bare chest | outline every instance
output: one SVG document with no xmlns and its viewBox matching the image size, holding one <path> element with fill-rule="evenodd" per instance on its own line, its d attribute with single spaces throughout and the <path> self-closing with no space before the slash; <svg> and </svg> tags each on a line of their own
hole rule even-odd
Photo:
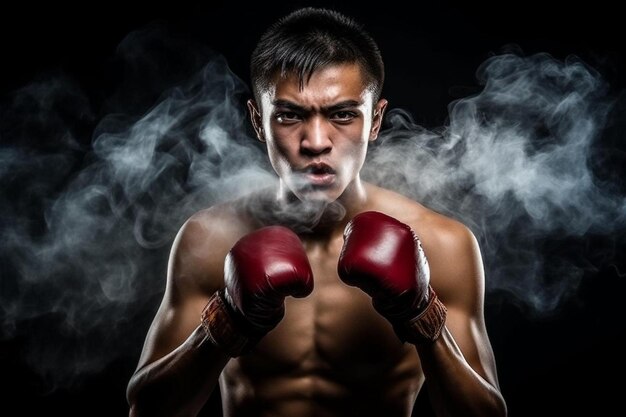
<svg viewBox="0 0 626 417">
<path fill-rule="evenodd" d="M 314 290 L 308 297 L 299 299 L 288 297 L 285 301 L 285 316 L 281 323 L 260 341 L 253 353 L 239 360 L 240 372 L 277 377 L 300 377 L 313 376 L 359 384 L 368 378 L 391 378 L 403 368 L 418 369 L 419 363 L 414 349 L 398 340 L 389 323 L 373 309 L 370 297 L 359 289 L 343 283 L 337 275 L 337 262 L 340 246 L 326 250 L 312 248 L 307 251 L 314 275 Z"/>
</svg>

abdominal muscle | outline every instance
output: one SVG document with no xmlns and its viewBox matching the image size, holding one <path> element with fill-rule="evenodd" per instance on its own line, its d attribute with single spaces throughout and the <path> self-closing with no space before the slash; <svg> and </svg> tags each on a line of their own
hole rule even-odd
<svg viewBox="0 0 626 417">
<path fill-rule="evenodd" d="M 304 299 L 286 298 L 286 315 L 279 325 L 262 339 L 251 353 L 229 361 L 220 378 L 224 417 L 263 416 L 399 416 L 410 417 L 416 396 L 424 381 L 418 356 L 413 346 L 399 341 L 388 322 L 373 310 L 370 298 L 360 290 L 343 284 L 334 273 L 322 274 L 329 271 L 317 271 L 314 292 Z"/>
</svg>

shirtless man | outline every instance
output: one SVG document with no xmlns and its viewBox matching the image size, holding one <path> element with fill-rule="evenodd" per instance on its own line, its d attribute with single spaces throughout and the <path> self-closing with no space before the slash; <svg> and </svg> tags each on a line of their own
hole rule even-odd
<svg viewBox="0 0 626 417">
<path fill-rule="evenodd" d="M 426 380 L 431 403 L 438 416 L 506 416 L 506 405 L 499 391 L 496 366 L 483 319 L 484 275 L 479 247 L 473 233 L 461 223 L 439 214 L 395 192 L 361 181 L 360 174 L 369 143 L 377 138 L 388 101 L 380 98 L 384 75 L 383 65 L 376 43 L 348 17 L 326 10 L 306 8 L 296 11 L 269 28 L 252 55 L 251 74 L 254 96 L 247 105 L 258 139 L 266 145 L 269 159 L 279 178 L 276 187 L 200 211 L 189 218 L 178 233 L 172 248 L 164 297 L 148 333 L 138 367 L 130 381 L 127 392 L 131 416 L 197 416 L 219 382 L 224 416 L 411 416 L 416 397 Z"/>
</svg>

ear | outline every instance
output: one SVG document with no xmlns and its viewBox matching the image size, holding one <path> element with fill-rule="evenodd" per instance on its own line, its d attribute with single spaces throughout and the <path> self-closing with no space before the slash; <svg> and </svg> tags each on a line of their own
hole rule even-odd
<svg viewBox="0 0 626 417">
<path fill-rule="evenodd" d="M 386 109 L 388 103 L 386 99 L 380 99 L 374 108 L 374 112 L 372 120 L 372 126 L 370 132 L 369 140 L 372 141 L 376 140 L 378 136 L 380 130 L 384 119 L 384 113 Z"/>
<path fill-rule="evenodd" d="M 247 105 L 252 125 L 258 138 L 261 142 L 265 142 L 264 133 L 263 135 L 262 118 L 260 112 L 257 105 L 255 101 L 251 99 L 247 100 Z"/>
</svg>

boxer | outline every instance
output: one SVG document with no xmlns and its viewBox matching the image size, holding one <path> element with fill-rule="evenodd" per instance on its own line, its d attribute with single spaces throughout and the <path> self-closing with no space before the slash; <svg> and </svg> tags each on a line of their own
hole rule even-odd
<svg viewBox="0 0 626 417">
<path fill-rule="evenodd" d="M 478 240 L 466 226 L 394 191 L 368 183 L 360 178 L 369 143 L 377 139 L 388 102 L 381 95 L 385 72 L 379 48 L 369 34 L 355 20 L 331 10 L 303 7 L 271 25 L 259 41 L 251 59 L 252 98 L 247 102 L 250 118 L 258 139 L 263 142 L 278 180 L 275 186 L 195 212 L 182 226 L 172 246 L 164 296 L 148 332 L 139 362 L 126 390 L 131 416 L 194 416 L 201 413 L 212 393 L 219 390 L 224 417 L 258 416 L 412 416 L 416 396 L 426 384 L 431 407 L 438 416 L 506 416 L 507 407 L 499 388 L 495 359 L 484 322 L 484 273 Z"/>
</svg>

